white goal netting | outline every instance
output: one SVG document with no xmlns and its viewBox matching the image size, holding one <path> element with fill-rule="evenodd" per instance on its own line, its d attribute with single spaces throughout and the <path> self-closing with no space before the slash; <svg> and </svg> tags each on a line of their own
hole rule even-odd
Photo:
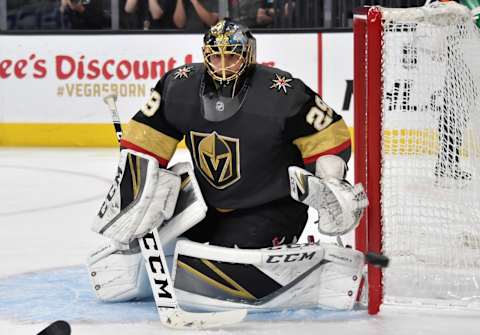
<svg viewBox="0 0 480 335">
<path fill-rule="evenodd" d="M 382 8 L 383 26 L 382 74 L 383 86 L 382 113 L 383 136 L 382 141 L 382 177 L 381 184 L 382 200 L 383 252 L 391 258 L 391 266 L 384 271 L 384 302 L 407 303 L 422 301 L 430 303 L 465 306 L 480 306 L 480 54 L 480 35 L 467 8 L 451 2 L 434 4 L 429 7 L 402 9 Z"/>
</svg>

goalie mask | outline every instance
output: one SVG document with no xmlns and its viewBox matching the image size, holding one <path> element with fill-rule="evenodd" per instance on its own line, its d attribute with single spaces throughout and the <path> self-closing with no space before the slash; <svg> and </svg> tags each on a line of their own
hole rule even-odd
<svg viewBox="0 0 480 335">
<path fill-rule="evenodd" d="M 256 51 L 256 42 L 250 31 L 246 27 L 227 18 L 220 21 L 209 30 L 204 36 L 203 56 L 205 65 L 210 76 L 215 80 L 224 83 L 228 83 L 239 78 L 251 64 L 255 63 Z"/>
</svg>

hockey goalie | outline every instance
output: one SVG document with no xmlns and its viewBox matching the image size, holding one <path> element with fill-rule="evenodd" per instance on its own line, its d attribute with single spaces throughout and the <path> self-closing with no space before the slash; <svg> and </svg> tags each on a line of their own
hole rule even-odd
<svg viewBox="0 0 480 335">
<path fill-rule="evenodd" d="M 207 311 L 299 308 L 320 307 L 331 309 L 352 309 L 356 301 L 365 260 L 362 253 L 339 245 L 311 241 L 305 244 L 296 244 L 307 222 L 308 206 L 318 210 L 320 232 L 332 236 L 344 235 L 356 226 L 368 202 L 361 185 L 352 186 L 345 179 L 351 144 L 349 131 L 342 117 L 336 113 L 315 93 L 300 80 L 281 70 L 257 64 L 255 39 L 247 28 L 226 18 L 211 28 L 204 36 L 203 63 L 184 65 L 165 74 L 156 85 L 149 100 L 129 122 L 121 142 L 121 151 L 117 174 L 93 225 L 93 230 L 112 241 L 91 254 L 88 261 L 92 285 L 99 300 L 110 302 L 144 298 L 152 295 L 151 285 L 164 282 L 151 276 L 168 273 L 166 280 L 172 280 L 176 297 L 181 306 Z M 182 163 L 166 168 L 182 138 L 186 143 L 194 165 Z M 142 253 L 151 248 L 159 249 L 170 261 L 168 268 L 155 266 L 151 258 L 142 257 Z M 165 282 L 153 296 L 171 296 Z M 157 243 L 146 244 L 146 237 L 159 236 Z"/>
</svg>

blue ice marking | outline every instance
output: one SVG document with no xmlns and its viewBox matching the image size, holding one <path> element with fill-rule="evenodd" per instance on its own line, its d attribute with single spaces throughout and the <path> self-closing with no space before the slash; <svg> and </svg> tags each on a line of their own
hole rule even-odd
<svg viewBox="0 0 480 335">
<path fill-rule="evenodd" d="M 31 321 L 36 322 L 60 319 L 72 321 L 119 322 L 128 322 L 158 320 L 158 317 L 153 299 L 144 301 L 119 303 L 104 303 L 97 301 L 89 283 L 87 268 L 81 266 L 65 268 L 18 275 L 0 279 L 0 319 L 12 319 L 22 321 Z"/>
<path fill-rule="evenodd" d="M 79 266 L 18 275 L 0 279 L 0 319 L 12 319 L 27 322 L 41 322 L 61 319 L 71 321 L 102 322 L 131 322 L 154 321 L 159 319 L 153 299 L 135 302 L 113 303 L 104 303 L 97 301 L 89 283 L 87 268 Z M 341 311 L 332 311 L 320 309 L 287 309 L 280 311 L 257 311 L 248 313 L 247 320 L 256 321 L 273 320 L 290 321 L 328 321 L 361 319 L 369 317 L 365 310 Z"/>
</svg>

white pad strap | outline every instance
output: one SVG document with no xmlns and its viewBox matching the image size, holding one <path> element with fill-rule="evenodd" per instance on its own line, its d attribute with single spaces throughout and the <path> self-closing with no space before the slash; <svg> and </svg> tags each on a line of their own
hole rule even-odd
<svg viewBox="0 0 480 335">
<path fill-rule="evenodd" d="M 130 150 L 122 150 L 115 180 L 92 226 L 92 230 L 121 243 L 127 244 L 131 241 L 144 235 L 149 231 L 158 226 L 165 220 L 172 216 L 180 188 L 180 177 L 173 173 L 160 168 L 156 159 L 150 156 Z"/>
</svg>

